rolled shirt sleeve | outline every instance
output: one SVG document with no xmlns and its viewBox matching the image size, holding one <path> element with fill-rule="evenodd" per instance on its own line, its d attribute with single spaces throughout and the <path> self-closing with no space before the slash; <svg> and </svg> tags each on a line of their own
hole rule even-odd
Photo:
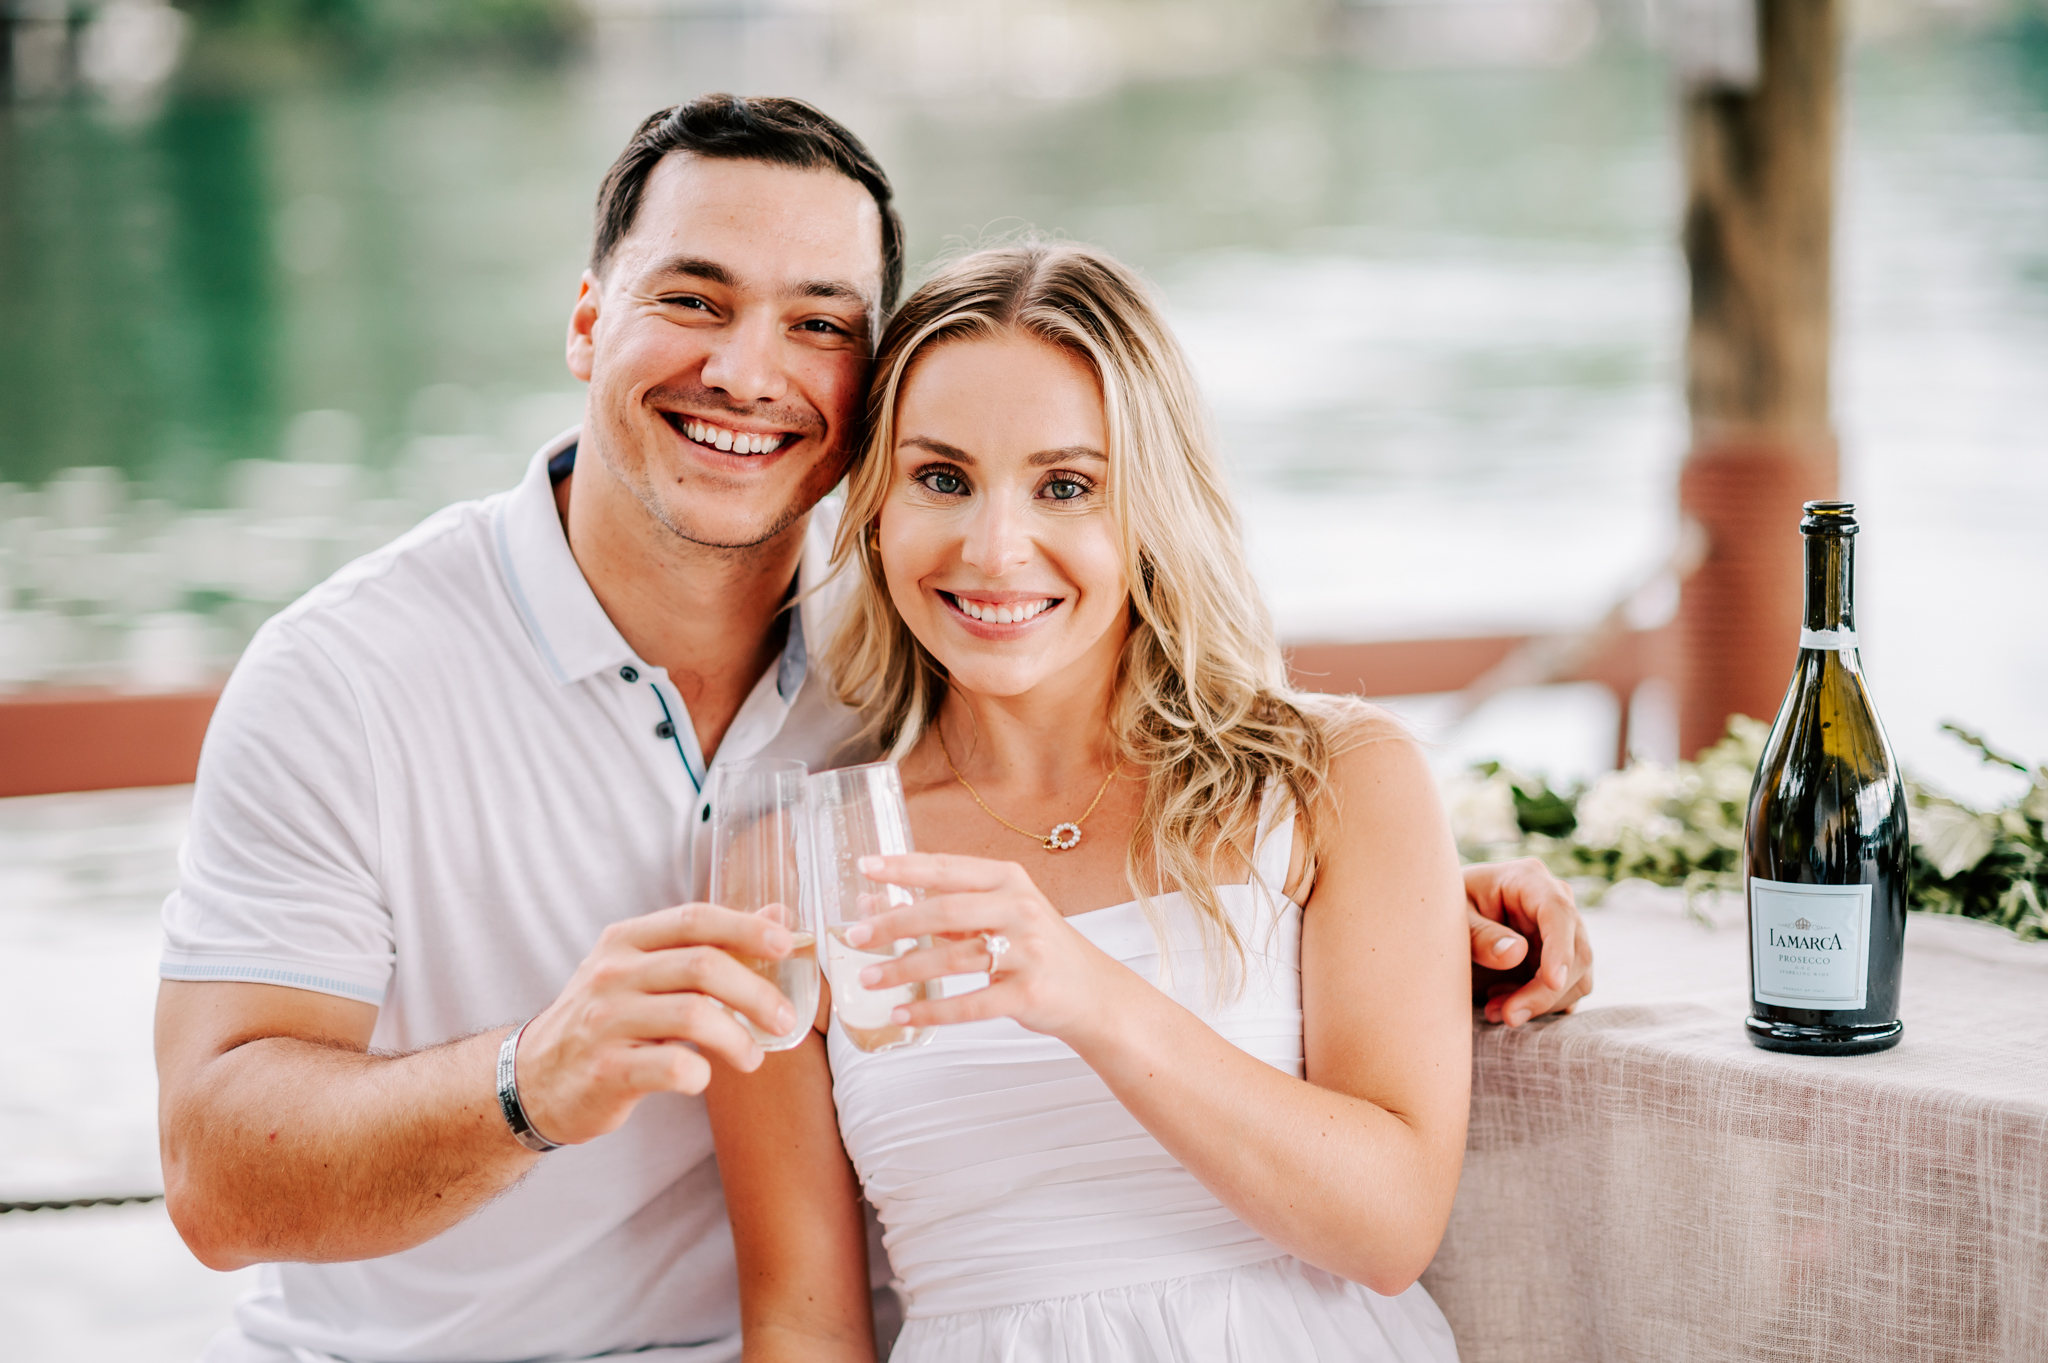
<svg viewBox="0 0 2048 1363">
<path fill-rule="evenodd" d="M 380 1004 L 392 974 L 395 954 L 391 910 L 379 884 L 376 774 L 361 709 L 344 673 L 287 615 L 262 629 L 230 679 L 208 729 L 199 766 L 190 831 L 180 856 L 180 882 L 163 907 L 165 946 L 159 975 L 168 980 L 257 982 L 294 987 Z"/>
</svg>

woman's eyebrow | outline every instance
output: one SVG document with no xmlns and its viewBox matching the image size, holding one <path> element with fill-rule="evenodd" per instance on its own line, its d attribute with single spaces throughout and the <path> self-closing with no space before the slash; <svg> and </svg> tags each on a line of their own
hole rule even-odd
<svg viewBox="0 0 2048 1363">
<path fill-rule="evenodd" d="M 1106 456 L 1091 446 L 1075 445 L 1042 450 L 1027 457 L 1027 466 L 1042 467 L 1085 460 L 1107 463 Z M 906 437 L 899 442 L 899 448 L 917 448 L 957 463 L 971 465 L 976 462 L 973 456 L 959 448 L 931 437 L 918 435 Z"/>
<path fill-rule="evenodd" d="M 1029 456 L 1027 462 L 1030 466 L 1041 467 L 1080 460 L 1090 460 L 1106 463 L 1106 456 L 1092 447 L 1077 445 L 1039 451 Z"/>
<path fill-rule="evenodd" d="M 899 448 L 918 448 L 954 462 L 970 465 L 975 463 L 974 458 L 964 450 L 934 438 L 923 436 L 909 436 L 899 441 Z"/>
</svg>

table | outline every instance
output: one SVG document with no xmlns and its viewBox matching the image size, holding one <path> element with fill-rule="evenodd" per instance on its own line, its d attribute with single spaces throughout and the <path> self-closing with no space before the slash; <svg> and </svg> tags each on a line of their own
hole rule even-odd
<svg viewBox="0 0 2048 1363">
<path fill-rule="evenodd" d="M 1625 885 L 1586 915 L 1596 948 L 1596 990 L 1578 1012 L 1513 1031 L 1477 1023 L 1473 1118 L 1458 1199 L 1442 1250 L 1423 1280 L 1448 1315 L 1467 1363 L 1605 1363 L 1609 1360 L 1762 1360 L 1804 1363 L 2041 1363 L 2048 1358 L 2048 943 L 2021 943 L 1999 929 L 1966 920 L 1911 914 L 1902 995 L 1905 1036 L 1894 1050 L 1868 1057 L 1820 1058 L 1764 1053 L 1745 1039 L 1747 937 L 1737 897 L 1717 901 L 1706 924 L 1688 920 L 1677 892 Z"/>
</svg>

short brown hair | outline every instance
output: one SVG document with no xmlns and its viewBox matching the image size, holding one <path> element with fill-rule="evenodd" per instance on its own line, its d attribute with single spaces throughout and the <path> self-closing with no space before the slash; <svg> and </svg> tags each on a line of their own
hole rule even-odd
<svg viewBox="0 0 2048 1363">
<path fill-rule="evenodd" d="M 873 198 L 881 216 L 882 310 L 893 309 L 903 278 L 903 231 L 888 177 L 868 150 L 850 131 L 808 103 L 788 97 L 744 97 L 715 92 L 655 113 L 644 120 L 605 176 L 598 195 L 591 268 L 601 273 L 617 246 L 633 226 L 647 178 L 666 155 L 679 150 L 714 159 L 751 160 L 808 170 L 833 169 L 862 185 Z"/>
</svg>

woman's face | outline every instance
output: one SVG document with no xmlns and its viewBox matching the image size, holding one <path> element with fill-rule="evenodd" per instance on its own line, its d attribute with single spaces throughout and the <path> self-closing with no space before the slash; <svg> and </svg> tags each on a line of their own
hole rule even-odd
<svg viewBox="0 0 2048 1363">
<path fill-rule="evenodd" d="M 1109 503 L 1105 424 L 1100 386 L 1085 361 L 1034 338 L 1012 334 L 999 339 L 947 342 L 917 359 L 899 391 L 892 478 L 879 518 L 879 554 L 891 598 L 912 631 L 963 689 L 993 696 L 1020 696 L 1049 681 L 1095 686 L 1112 673 L 1127 630 L 1128 588 Z"/>
</svg>

